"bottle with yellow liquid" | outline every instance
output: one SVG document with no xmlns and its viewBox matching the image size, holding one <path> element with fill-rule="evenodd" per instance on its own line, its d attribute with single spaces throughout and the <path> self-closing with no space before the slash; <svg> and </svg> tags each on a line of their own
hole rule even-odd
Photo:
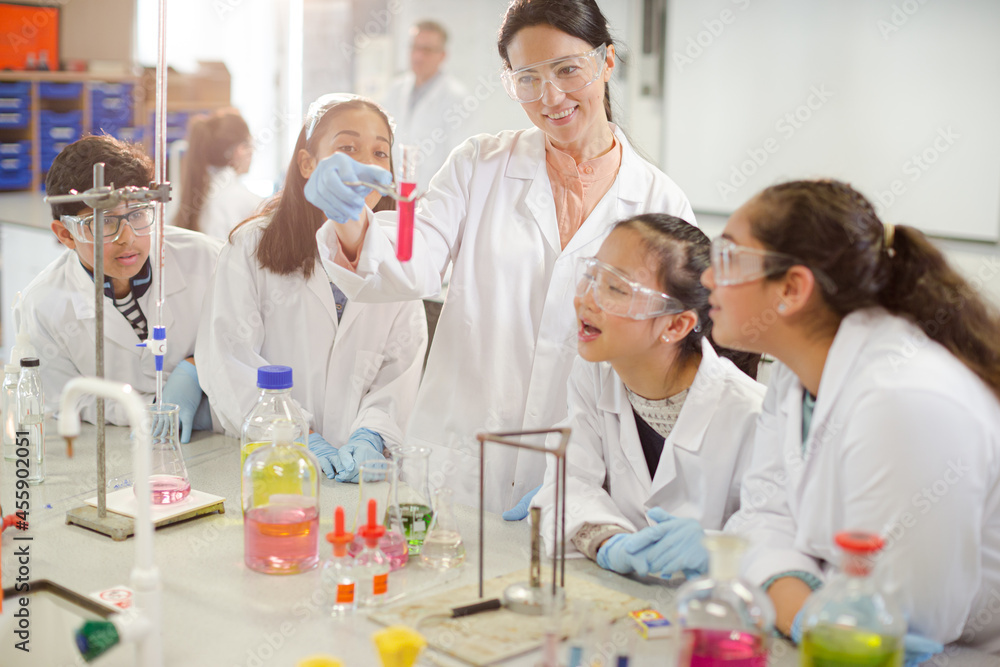
<svg viewBox="0 0 1000 667">
<path fill-rule="evenodd" d="M 835 542 L 844 551 L 841 571 L 832 577 L 825 586 L 810 597 L 802 611 L 801 666 L 808 667 L 897 667 L 903 665 L 906 624 L 903 613 L 891 598 L 882 594 L 872 573 L 875 557 L 885 544 L 878 535 L 860 532 L 843 532 L 836 535 Z"/>
<path fill-rule="evenodd" d="M 279 420 L 273 423 L 274 442 L 249 454 L 243 466 L 242 502 L 244 518 L 245 548 L 245 564 L 252 570 L 269 574 L 295 574 L 315 568 L 319 560 L 319 466 L 314 454 L 291 440 L 298 427 L 289 420 Z"/>
<path fill-rule="evenodd" d="M 273 440 L 272 424 L 275 420 L 282 419 L 291 421 L 296 427 L 292 439 L 304 445 L 308 442 L 309 426 L 300 410 L 291 397 L 292 381 L 292 370 L 289 366 L 269 365 L 258 368 L 257 386 L 261 390 L 257 402 L 247 416 L 241 430 L 241 466 L 245 463 L 247 456 L 257 448 L 270 444 Z"/>
</svg>

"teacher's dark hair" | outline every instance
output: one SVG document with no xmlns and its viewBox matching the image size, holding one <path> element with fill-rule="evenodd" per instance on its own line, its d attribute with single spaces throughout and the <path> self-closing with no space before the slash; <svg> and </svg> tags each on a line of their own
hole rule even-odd
<svg viewBox="0 0 1000 667">
<path fill-rule="evenodd" d="M 511 68 L 508 53 L 508 47 L 518 32 L 524 28 L 539 25 L 547 25 L 586 42 L 595 48 L 602 45 L 614 46 L 605 17 L 594 0 L 513 0 L 505 13 L 498 35 L 498 51 L 506 67 Z M 613 123 L 610 95 L 610 87 L 605 85 L 604 106 L 608 121 Z"/>
</svg>

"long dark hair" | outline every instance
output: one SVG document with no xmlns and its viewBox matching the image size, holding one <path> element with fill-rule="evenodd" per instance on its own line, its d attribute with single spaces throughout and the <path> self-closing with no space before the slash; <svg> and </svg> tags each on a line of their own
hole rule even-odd
<svg viewBox="0 0 1000 667">
<path fill-rule="evenodd" d="M 657 283 L 665 293 L 678 300 L 687 308 L 696 311 L 699 325 L 687 335 L 679 346 L 680 362 L 701 354 L 701 340 L 706 337 L 720 356 L 729 359 L 742 371 L 755 380 L 761 355 L 755 353 L 733 350 L 718 346 L 712 338 L 712 321 L 709 317 L 710 307 L 708 301 L 710 291 L 701 284 L 700 277 L 710 264 L 710 239 L 698 228 L 677 217 L 659 213 L 647 213 L 618 222 L 613 229 L 629 229 L 639 233 L 647 249 L 656 259 L 658 268 Z"/>
<path fill-rule="evenodd" d="M 614 45 L 605 17 L 594 0 L 513 0 L 506 11 L 498 35 L 498 51 L 506 67 L 511 68 L 508 52 L 509 45 L 519 31 L 525 28 L 537 25 L 547 25 L 586 42 L 595 48 L 603 45 Z M 609 122 L 613 122 L 610 92 L 610 87 L 605 84 L 604 106 Z"/>
<path fill-rule="evenodd" d="M 304 190 L 307 179 L 302 176 L 298 163 L 299 151 L 305 150 L 314 155 L 330 121 L 345 111 L 353 109 L 368 109 L 375 112 L 386 122 L 389 132 L 390 148 L 393 141 L 393 126 L 385 112 L 379 105 L 365 98 L 354 97 L 337 101 L 325 109 L 307 142 L 305 124 L 297 139 L 287 171 L 284 188 L 265 203 L 257 215 L 270 218 L 257 247 L 256 256 L 261 267 L 283 276 L 301 271 L 304 278 L 309 279 L 315 267 L 317 247 L 315 234 L 326 220 L 325 214 L 305 198 Z M 375 207 L 374 211 L 395 209 L 395 201 L 384 196 Z M 235 232 L 248 221 L 243 222 L 230 233 L 230 242 Z"/>
<path fill-rule="evenodd" d="M 948 262 L 919 230 L 904 225 L 888 226 L 881 221 L 869 201 L 848 184 L 833 180 L 787 182 L 766 189 L 747 207 L 753 235 L 768 248 L 794 256 L 804 264 L 827 275 L 834 289 L 817 281 L 823 301 L 838 319 L 862 308 L 880 306 L 915 323 L 931 339 L 940 343 L 978 375 L 1000 400 L 1000 316 Z"/>
<path fill-rule="evenodd" d="M 235 150 L 240 144 L 249 141 L 251 136 L 248 125 L 235 108 L 219 109 L 212 114 L 199 116 L 192 119 L 188 132 L 188 147 L 183 164 L 180 206 L 174 220 L 175 226 L 200 231 L 199 217 L 208 193 L 209 167 L 224 167 L 230 164 Z"/>
</svg>

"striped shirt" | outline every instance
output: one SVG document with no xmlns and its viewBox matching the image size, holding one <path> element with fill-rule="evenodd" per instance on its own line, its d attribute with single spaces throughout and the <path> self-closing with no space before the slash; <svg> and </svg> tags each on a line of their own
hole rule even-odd
<svg viewBox="0 0 1000 667">
<path fill-rule="evenodd" d="M 113 302 L 115 307 L 129 322 L 140 340 L 146 340 L 148 333 L 148 323 L 133 292 L 131 290 L 126 296 L 121 299 L 113 298 Z"/>
</svg>

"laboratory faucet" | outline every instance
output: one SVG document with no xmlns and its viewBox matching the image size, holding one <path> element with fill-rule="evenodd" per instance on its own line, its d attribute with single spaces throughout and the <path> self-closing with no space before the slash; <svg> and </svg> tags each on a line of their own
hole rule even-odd
<svg viewBox="0 0 1000 667">
<path fill-rule="evenodd" d="M 135 524 L 136 556 L 129 583 L 134 591 L 134 604 L 132 608 L 112 616 L 110 620 L 121 642 L 136 641 L 136 667 L 163 667 L 161 612 L 161 590 L 160 575 L 154 561 L 153 548 L 153 525 L 151 515 L 152 500 L 149 480 L 152 472 L 151 440 L 144 402 L 130 385 L 96 378 L 83 377 L 71 380 L 65 387 L 61 399 L 58 426 L 59 434 L 69 441 L 80 434 L 81 425 L 78 411 L 75 406 L 82 395 L 91 394 L 108 399 L 118 399 L 125 407 L 133 435 L 133 462 L 137 508 Z"/>
</svg>

